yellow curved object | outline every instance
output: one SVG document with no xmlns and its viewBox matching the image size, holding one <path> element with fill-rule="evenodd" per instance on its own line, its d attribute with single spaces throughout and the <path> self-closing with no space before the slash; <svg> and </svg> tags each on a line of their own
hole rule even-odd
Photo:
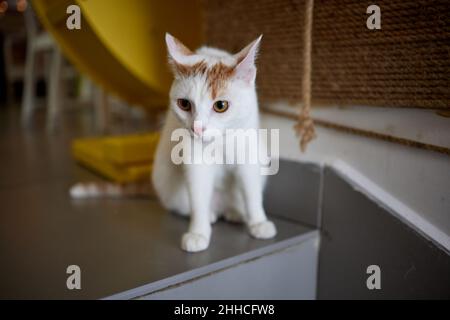
<svg viewBox="0 0 450 320">
<path fill-rule="evenodd" d="M 43 0 L 33 0 L 33 6 L 45 28 L 52 34 L 64 53 L 80 71 L 87 75 L 106 90 L 134 105 L 141 105 L 147 107 L 160 107 L 166 104 L 168 90 L 172 79 L 166 63 L 167 55 L 164 39 L 165 32 L 171 33 L 193 48 L 198 47 L 203 39 L 200 0 Z M 66 12 L 68 5 L 77 4 L 81 10 L 81 30 L 69 30 L 66 26 L 66 19 L 70 16 Z"/>
</svg>

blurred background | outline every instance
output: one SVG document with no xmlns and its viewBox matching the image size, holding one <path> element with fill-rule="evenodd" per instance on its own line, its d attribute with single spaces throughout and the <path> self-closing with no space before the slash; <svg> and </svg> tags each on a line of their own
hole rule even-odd
<svg viewBox="0 0 450 320">
<path fill-rule="evenodd" d="M 1 67 L 0 72 L 0 97 L 3 118 L 7 113 L 16 119 L 23 130 L 35 127 L 43 127 L 47 132 L 56 134 L 63 129 L 64 114 L 78 117 L 91 133 L 106 133 L 111 129 L 109 125 L 114 125 L 116 132 L 124 132 L 129 128 L 139 125 L 146 127 L 146 121 L 149 114 L 142 108 L 129 108 L 132 104 L 111 94 L 91 80 L 85 73 L 81 72 L 68 60 L 55 39 L 43 26 L 32 6 L 31 1 L 22 1 L 10 0 L 0 2 Z M 126 126 L 120 125 L 127 122 Z"/>
</svg>

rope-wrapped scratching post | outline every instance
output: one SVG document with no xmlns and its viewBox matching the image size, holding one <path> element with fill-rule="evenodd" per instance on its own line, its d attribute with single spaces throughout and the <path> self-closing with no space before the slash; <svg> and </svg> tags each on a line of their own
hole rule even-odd
<svg viewBox="0 0 450 320">
<path fill-rule="evenodd" d="M 298 122 L 295 126 L 297 133 L 300 137 L 300 147 L 302 152 L 304 152 L 308 143 L 316 137 L 316 135 L 313 121 L 310 115 L 311 101 L 311 80 L 312 58 L 311 60 L 312 52 L 312 32 L 313 12 L 314 0 L 305 0 L 305 16 L 304 37 L 303 60 L 302 98 L 303 104 L 298 117 Z"/>
</svg>

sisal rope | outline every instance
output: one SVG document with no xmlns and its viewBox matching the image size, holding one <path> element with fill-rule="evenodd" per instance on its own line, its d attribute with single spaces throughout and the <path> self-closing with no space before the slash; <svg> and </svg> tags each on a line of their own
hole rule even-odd
<svg viewBox="0 0 450 320">
<path fill-rule="evenodd" d="M 303 68 L 302 91 L 303 104 L 298 117 L 298 122 L 295 126 L 295 130 L 300 137 L 300 147 L 303 153 L 305 151 L 308 143 L 316 137 L 314 123 L 310 115 L 311 101 L 311 76 L 312 62 L 311 58 L 312 54 L 312 27 L 314 0 L 305 0 L 305 16 L 303 58 Z"/>
</svg>

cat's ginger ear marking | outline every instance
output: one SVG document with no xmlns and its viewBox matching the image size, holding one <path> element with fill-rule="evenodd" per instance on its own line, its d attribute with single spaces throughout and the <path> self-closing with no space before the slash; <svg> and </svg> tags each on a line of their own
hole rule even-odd
<svg viewBox="0 0 450 320">
<path fill-rule="evenodd" d="M 260 44 L 262 38 L 261 34 L 257 39 L 252 42 L 238 53 L 235 56 L 237 61 L 237 65 L 235 69 L 236 78 L 237 77 L 249 83 L 254 83 L 256 76 L 256 68 L 255 63 Z"/>
</svg>

